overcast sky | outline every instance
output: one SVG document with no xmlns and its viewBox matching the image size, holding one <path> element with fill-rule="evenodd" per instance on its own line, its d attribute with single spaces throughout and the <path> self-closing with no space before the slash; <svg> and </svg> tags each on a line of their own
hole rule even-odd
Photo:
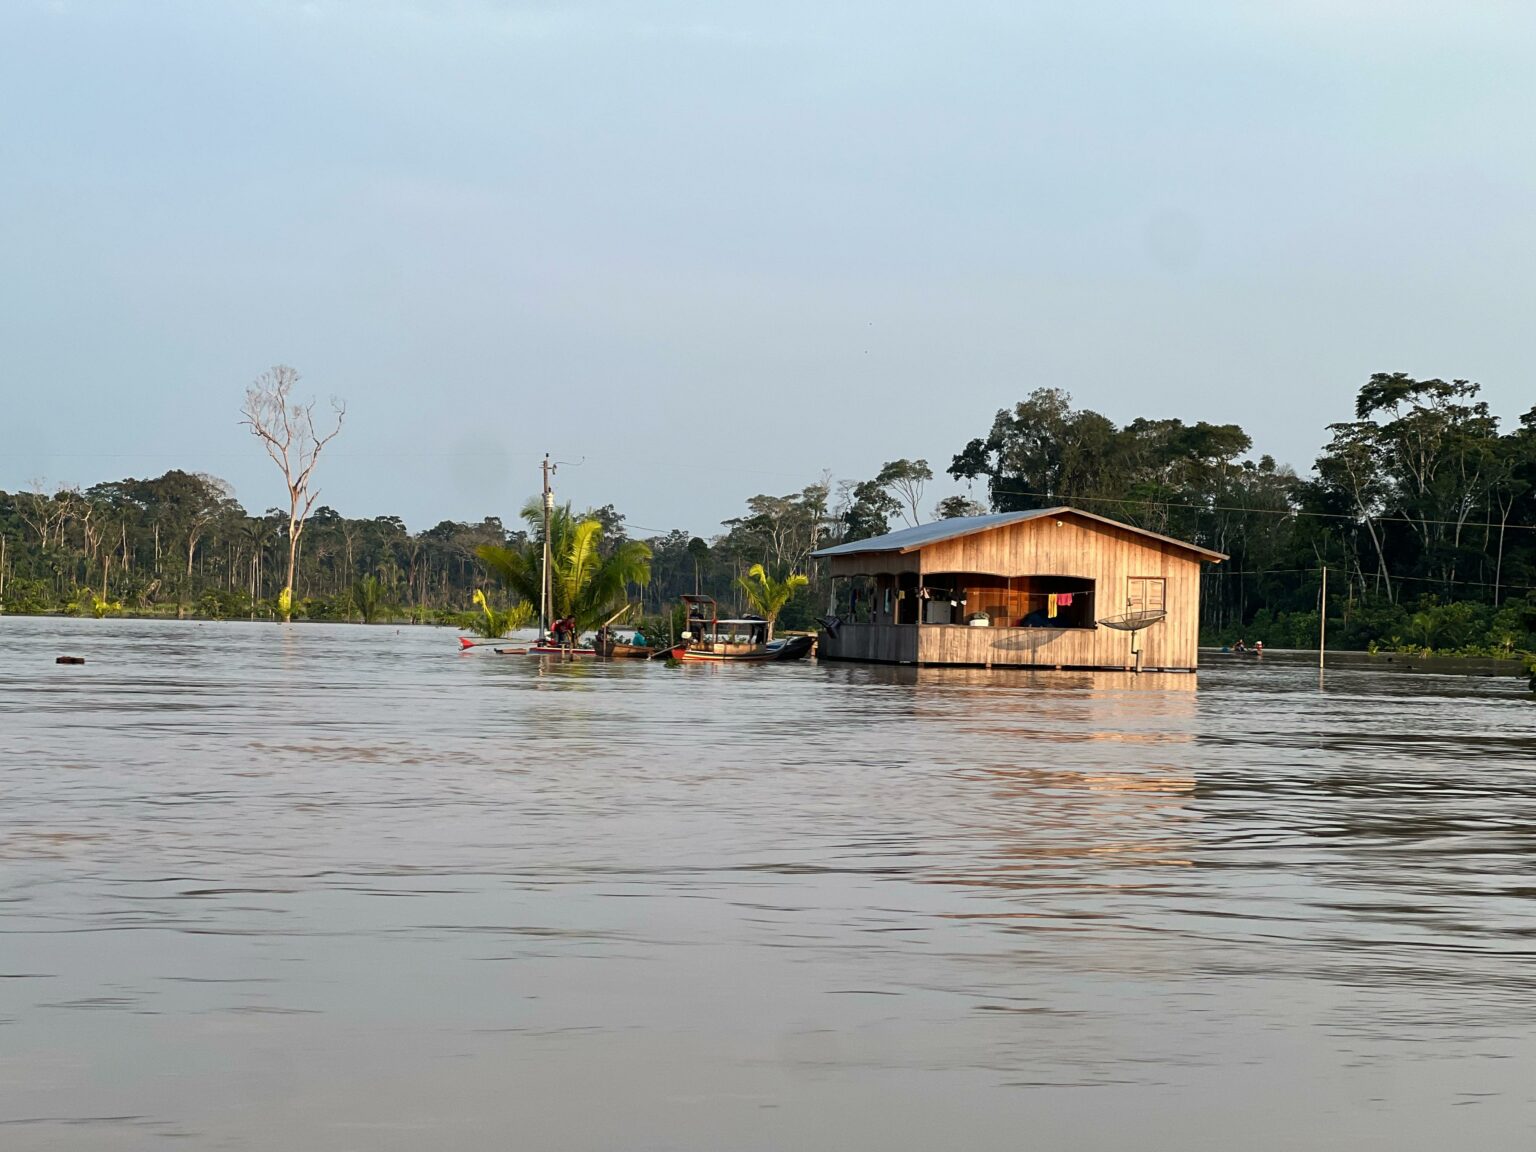
<svg viewBox="0 0 1536 1152">
<path fill-rule="evenodd" d="M 864 479 L 888 458 L 926 456 L 938 470 L 1004 406 L 1047 384 L 1122 423 L 1140 415 L 1242 423 L 1262 450 L 1304 469 L 1372 370 L 1474 378 L 1506 420 L 1535 404 L 1536 4 L 1318 0 L 1265 3 L 643 3 L 344 0 L 3 0 L 0 30 L 0 489 L 196 469 L 226 477 L 253 511 L 280 501 L 278 476 L 236 418 L 246 383 L 275 362 L 296 365 L 313 393 L 346 397 L 349 423 L 319 472 L 324 501 L 348 515 L 401 514 L 412 527 L 513 512 L 537 487 L 540 454 L 586 463 L 560 471 L 559 494 L 580 504 L 615 503 L 637 526 L 711 533 L 754 492 L 793 492 L 829 470 Z"/>
</svg>

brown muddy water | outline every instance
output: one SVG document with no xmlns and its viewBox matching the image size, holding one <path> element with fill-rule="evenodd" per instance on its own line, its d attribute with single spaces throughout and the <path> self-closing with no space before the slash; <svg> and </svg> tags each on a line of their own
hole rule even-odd
<svg viewBox="0 0 1536 1152">
<path fill-rule="evenodd" d="M 1536 1145 L 1536 707 L 1519 682 L 1343 670 L 1326 679 L 1299 662 L 1217 662 L 1194 678 L 923 671 L 828 665 L 728 668 L 556 664 L 456 650 L 452 633 L 425 629 L 0 619 L 0 1148 L 305 1150 L 1242 1149 L 1528 1149 Z M 64 652 L 88 656 L 85 667 L 55 667 Z"/>
</svg>

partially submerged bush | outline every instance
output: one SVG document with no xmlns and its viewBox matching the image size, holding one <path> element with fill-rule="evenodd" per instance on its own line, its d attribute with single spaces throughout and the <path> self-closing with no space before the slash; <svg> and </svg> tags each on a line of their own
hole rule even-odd
<svg viewBox="0 0 1536 1152">
<path fill-rule="evenodd" d="M 529 624 L 533 617 L 533 607 L 525 601 L 518 601 L 503 609 L 493 608 L 482 590 L 476 589 L 473 595 L 473 602 L 482 610 L 480 615 L 466 614 L 464 626 L 483 638 L 497 639 Z"/>
<path fill-rule="evenodd" d="M 43 580 L 12 576 L 6 581 L 3 600 L 0 604 L 4 612 L 17 615 L 46 613 L 53 608 L 49 585 Z"/>
</svg>

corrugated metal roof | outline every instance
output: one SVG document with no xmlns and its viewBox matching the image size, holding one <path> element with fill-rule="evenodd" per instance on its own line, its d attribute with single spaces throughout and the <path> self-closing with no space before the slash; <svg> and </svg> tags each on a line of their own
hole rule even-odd
<svg viewBox="0 0 1536 1152">
<path fill-rule="evenodd" d="M 1058 508 L 989 514 L 940 520 L 876 537 L 849 542 L 813 552 L 813 557 L 826 557 L 870 552 L 907 551 L 941 541 L 1008 524 L 1040 517 L 1060 510 Z"/>
<path fill-rule="evenodd" d="M 1227 559 L 1224 554 L 1085 511 L 1064 506 L 1050 508 L 945 519 L 867 539 L 858 540 L 816 551 L 811 555 L 818 558 L 880 552 L 910 552 L 934 543 L 1033 519 L 1071 514 L 1142 536 L 1183 548 L 1214 561 Z"/>
</svg>

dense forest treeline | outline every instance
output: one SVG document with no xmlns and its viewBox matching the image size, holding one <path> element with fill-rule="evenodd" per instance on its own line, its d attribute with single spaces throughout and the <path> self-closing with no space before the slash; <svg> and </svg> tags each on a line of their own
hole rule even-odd
<svg viewBox="0 0 1536 1152">
<path fill-rule="evenodd" d="M 1329 567 L 1330 646 L 1510 652 L 1536 650 L 1536 407 L 1503 429 L 1472 383 L 1378 373 L 1358 391 L 1351 418 L 1329 425 L 1330 441 L 1305 477 L 1254 450 L 1252 438 L 1238 425 L 1141 418 L 1121 426 L 1056 389 L 1040 389 L 996 415 L 989 430 L 956 451 L 946 470 L 971 490 L 928 505 L 924 495 L 935 474 L 926 460 L 894 460 L 866 480 L 835 480 L 829 472 L 788 495 L 755 495 L 708 540 L 681 530 L 648 537 L 650 580 L 630 591 L 635 604 L 654 617 L 696 589 L 739 609 L 742 578 L 754 563 L 776 578 L 804 571 L 812 580 L 786 607 L 781 626 L 807 626 L 826 608 L 829 590 L 808 557 L 816 548 L 935 518 L 1069 504 L 1228 553 L 1204 575 L 1202 629 L 1211 641 L 1246 635 L 1276 646 L 1316 644 L 1321 568 Z M 0 494 L 0 604 L 6 612 L 130 613 L 273 619 L 286 576 L 288 512 L 251 513 L 213 476 L 172 470 L 159 478 Z M 397 518 L 350 519 L 327 507 L 315 508 L 300 534 L 293 598 L 295 617 L 319 620 L 392 619 L 461 623 L 479 590 L 507 602 L 476 553 L 487 547 L 525 550 L 537 533 L 536 503 L 521 524 L 445 522 L 414 534 Z M 633 539 L 619 510 L 610 505 L 584 514 L 602 524 L 596 548 L 607 556 Z"/>
<path fill-rule="evenodd" d="M 1250 436 L 1239 426 L 1140 419 L 1120 428 L 1096 412 L 1072 409 L 1066 393 L 1043 389 L 996 417 L 988 436 L 972 440 L 953 460 L 949 473 L 983 487 L 997 510 L 1071 504 L 1227 553 L 1230 560 L 1207 568 L 1202 591 L 1203 632 L 1208 640 L 1257 635 L 1274 646 L 1316 646 L 1322 568 L 1329 568 L 1330 643 L 1342 648 L 1387 647 L 1504 653 L 1536 647 L 1536 407 L 1505 431 L 1470 381 L 1417 380 L 1401 373 L 1376 374 L 1358 391 L 1351 418 L 1327 426 L 1331 437 L 1308 476 L 1299 476 L 1267 455 L 1253 456 Z"/>
</svg>

